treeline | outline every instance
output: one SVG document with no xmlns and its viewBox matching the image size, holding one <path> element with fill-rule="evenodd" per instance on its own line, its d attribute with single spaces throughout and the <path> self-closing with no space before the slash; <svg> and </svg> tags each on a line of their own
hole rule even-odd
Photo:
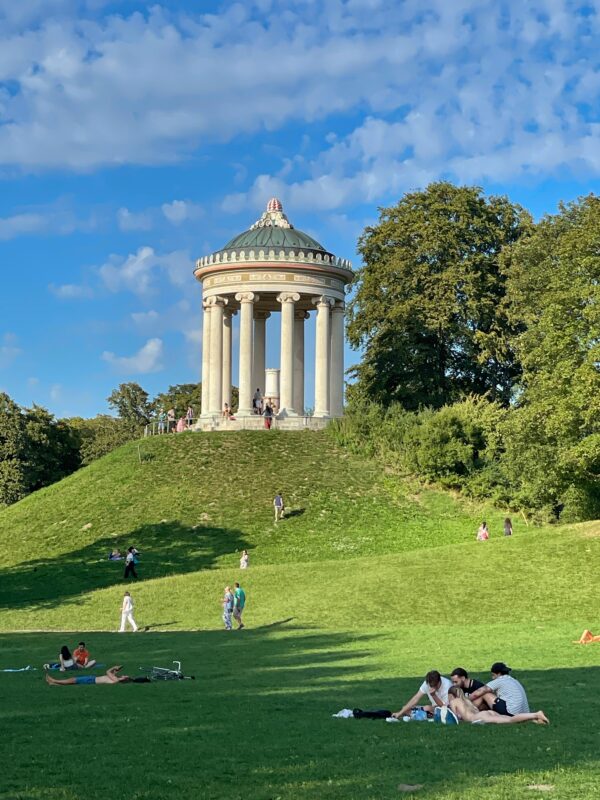
<svg viewBox="0 0 600 800">
<path fill-rule="evenodd" d="M 30 408 L 21 407 L 5 393 L 0 393 L 0 507 L 16 502 L 37 489 L 50 485 L 125 443 L 141 437 L 144 433 L 145 426 L 155 420 L 160 409 L 174 409 L 177 416 L 183 416 L 190 405 L 197 416 L 201 410 L 201 384 L 182 384 L 169 387 L 168 391 L 158 394 L 153 400 L 138 383 L 124 383 L 113 391 L 107 401 L 115 416 L 101 414 L 89 419 L 78 417 L 58 420 L 48 411 L 37 404 Z"/>
<path fill-rule="evenodd" d="M 510 508 L 545 519 L 575 520 L 600 517 L 600 199 L 592 195 L 560 207 L 558 212 L 535 223 L 527 211 L 503 197 L 487 197 L 477 188 L 456 186 L 443 182 L 405 196 L 395 207 L 381 209 L 379 224 L 366 229 L 358 244 L 364 265 L 356 274 L 354 298 L 350 305 L 348 334 L 352 346 L 363 349 L 364 357 L 354 372 L 346 418 L 333 426 L 335 435 L 348 446 L 371 454 L 399 472 L 460 489 L 476 497 L 489 497 Z"/>
</svg>

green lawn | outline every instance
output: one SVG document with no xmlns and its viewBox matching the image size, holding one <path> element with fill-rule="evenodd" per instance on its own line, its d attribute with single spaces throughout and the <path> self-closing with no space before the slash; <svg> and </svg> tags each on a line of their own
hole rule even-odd
<svg viewBox="0 0 600 800">
<path fill-rule="evenodd" d="M 533 530 L 517 520 L 513 539 L 496 536 L 503 514 L 432 490 L 416 490 L 331 444 L 326 433 L 246 434 L 182 435 L 142 442 L 142 464 L 135 444 L 127 446 L 54 486 L 0 513 L 0 668 L 42 664 L 84 634 L 93 654 L 106 664 L 123 663 L 127 671 L 180 658 L 197 681 L 146 685 L 46 687 L 41 672 L 0 674 L 0 710 L 5 728 L 0 744 L 0 800 L 78 800 L 116 798 L 220 798 L 295 799 L 400 797 L 399 784 L 424 784 L 415 796 L 427 798 L 596 798 L 600 792 L 598 734 L 600 646 L 577 647 L 570 642 L 586 627 L 597 627 L 599 524 Z M 341 707 L 399 708 L 432 667 L 446 673 L 460 664 L 484 679 L 496 659 L 506 660 L 526 686 L 532 707 L 546 710 L 552 726 L 476 727 L 331 719 Z M 150 632 L 116 635 L 123 589 L 122 566 L 104 560 L 114 541 L 122 548 L 134 541 L 144 552 L 139 581 L 131 586 L 138 622 Z M 248 596 L 247 629 L 228 633 L 221 629 L 219 600 L 224 584 L 242 577 Z M 271 495 L 281 487 L 294 516 L 276 525 L 272 522 Z M 483 514 L 491 524 L 492 540 L 474 543 L 474 530 Z M 250 550 L 251 566 L 245 575 L 238 570 L 239 550 Z"/>
</svg>

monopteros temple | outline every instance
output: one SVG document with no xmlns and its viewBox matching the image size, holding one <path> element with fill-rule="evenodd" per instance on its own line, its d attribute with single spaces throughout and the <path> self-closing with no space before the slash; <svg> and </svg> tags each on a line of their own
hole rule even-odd
<svg viewBox="0 0 600 800">
<path fill-rule="evenodd" d="M 219 250 L 198 260 L 194 274 L 203 287 L 202 414 L 199 425 L 207 429 L 221 426 L 224 403 L 231 405 L 232 375 L 232 320 L 239 314 L 239 407 L 235 415 L 240 427 L 252 427 L 261 423 L 253 410 L 253 396 L 257 388 L 274 406 L 279 427 L 321 427 L 327 420 L 343 415 L 344 357 L 344 318 L 346 286 L 352 278 L 351 263 L 329 252 L 313 238 L 293 227 L 285 215 L 280 201 L 272 198 L 258 221 Z M 316 325 L 314 370 L 314 411 L 311 417 L 305 416 L 305 329 L 314 316 Z M 279 369 L 270 369 L 266 363 L 267 320 L 276 312 L 281 313 Z"/>
</svg>

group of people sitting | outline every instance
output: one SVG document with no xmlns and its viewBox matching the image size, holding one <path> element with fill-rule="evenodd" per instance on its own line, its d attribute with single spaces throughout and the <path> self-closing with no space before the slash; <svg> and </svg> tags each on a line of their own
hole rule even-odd
<svg viewBox="0 0 600 800">
<path fill-rule="evenodd" d="M 488 526 L 486 521 L 484 520 L 479 527 L 477 533 L 476 537 L 477 541 L 487 541 L 490 537 Z M 512 536 L 513 532 L 512 520 L 508 517 L 506 517 L 503 524 L 503 530 L 504 536 Z"/>
<path fill-rule="evenodd" d="M 543 711 L 530 712 L 526 693 L 522 684 L 510 675 L 511 669 L 503 662 L 495 662 L 491 668 L 492 679 L 484 683 L 470 677 L 464 668 L 458 667 L 452 671 L 450 678 L 443 676 L 436 669 L 428 672 L 417 693 L 398 711 L 391 715 L 397 719 L 412 719 L 411 712 L 417 709 L 427 717 L 434 718 L 436 708 L 448 707 L 458 720 L 473 723 L 510 724 L 531 721 L 540 724 L 550 724 Z M 424 695 L 429 699 L 429 703 L 423 706 L 418 706 Z"/>
<path fill-rule="evenodd" d="M 66 645 L 62 646 L 59 654 L 59 658 L 58 662 L 44 664 L 44 669 L 58 669 L 62 672 L 69 670 L 84 669 L 88 669 L 94 667 L 97 663 L 95 659 L 91 659 L 90 655 L 83 641 L 80 641 L 72 653 Z"/>
</svg>

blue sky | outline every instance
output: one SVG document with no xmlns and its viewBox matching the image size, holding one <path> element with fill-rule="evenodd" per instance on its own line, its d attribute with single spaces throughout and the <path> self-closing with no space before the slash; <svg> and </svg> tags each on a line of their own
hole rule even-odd
<svg viewBox="0 0 600 800">
<path fill-rule="evenodd" d="M 136 380 L 153 394 L 172 384 L 199 380 L 201 359 L 200 287 L 192 277 L 193 262 L 253 223 L 271 196 L 279 196 L 292 223 L 357 265 L 356 240 L 364 226 L 376 220 L 378 206 L 395 203 L 403 193 L 440 178 L 483 186 L 488 192 L 505 193 L 538 216 L 555 211 L 558 202 L 600 190 L 600 1 L 530 0 L 506 3 L 496 0 L 321 0 L 141 3 L 64 0 L 0 0 L 0 387 L 22 404 L 40 403 L 61 416 L 106 412 L 106 396 L 122 381 Z M 268 366 L 278 366 L 278 333 L 275 319 L 268 333 Z M 313 382 L 309 363 L 306 405 L 312 405 Z M 347 366 L 359 356 L 347 349 Z"/>
</svg>

